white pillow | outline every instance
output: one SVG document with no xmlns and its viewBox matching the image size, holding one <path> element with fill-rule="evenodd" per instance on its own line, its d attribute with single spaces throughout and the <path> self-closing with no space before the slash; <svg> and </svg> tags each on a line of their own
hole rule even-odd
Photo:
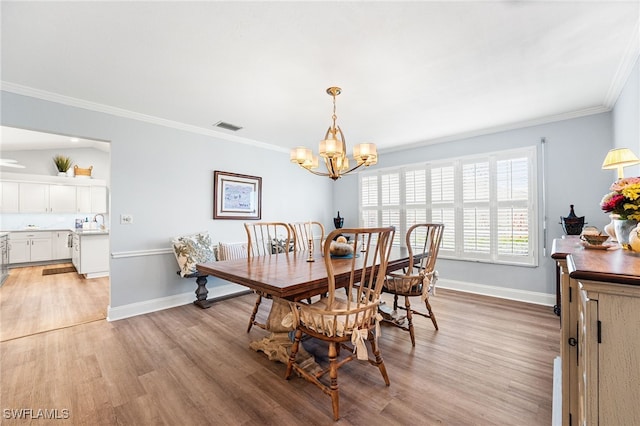
<svg viewBox="0 0 640 426">
<path fill-rule="evenodd" d="M 222 261 L 226 260 L 230 260 L 244 258 L 248 257 L 248 245 L 246 242 L 238 243 L 229 243 L 219 242 L 218 247 L 218 260 Z"/>
<path fill-rule="evenodd" d="M 215 261 L 215 257 L 214 252 L 209 234 L 207 231 L 196 234 L 177 237 L 172 240 L 175 257 L 180 267 L 180 275 L 183 277 L 193 274 L 197 272 L 196 267 L 197 263 L 205 263 Z"/>
</svg>

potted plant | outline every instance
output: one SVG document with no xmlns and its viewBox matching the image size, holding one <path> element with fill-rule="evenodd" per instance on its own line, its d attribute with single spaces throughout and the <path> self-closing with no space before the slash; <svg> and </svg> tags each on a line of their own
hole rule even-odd
<svg viewBox="0 0 640 426">
<path fill-rule="evenodd" d="M 67 174 L 68 169 L 71 168 L 72 161 L 70 157 L 59 155 L 57 155 L 53 157 L 53 161 L 58 171 L 58 176 L 66 176 Z"/>
</svg>

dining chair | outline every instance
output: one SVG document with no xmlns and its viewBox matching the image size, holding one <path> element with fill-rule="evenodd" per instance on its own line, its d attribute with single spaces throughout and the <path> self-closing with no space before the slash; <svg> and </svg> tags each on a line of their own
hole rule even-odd
<svg viewBox="0 0 640 426">
<path fill-rule="evenodd" d="M 408 251 L 409 259 L 413 259 L 409 267 L 402 272 L 396 272 L 388 274 L 384 284 L 383 291 L 394 295 L 393 314 L 391 318 L 384 318 L 383 321 L 409 332 L 413 347 L 415 345 L 415 338 L 413 320 L 413 314 L 419 315 L 430 318 L 436 330 L 438 330 L 437 320 L 429 301 L 429 295 L 435 293 L 435 287 L 437 279 L 437 273 L 435 266 L 444 228 L 444 224 L 435 224 L 426 223 L 411 225 L 406 234 L 406 244 Z M 427 313 L 422 312 L 412 309 L 410 303 L 410 298 L 419 296 L 426 305 Z M 404 325 L 404 317 L 397 317 L 397 309 L 406 310 L 407 326 Z M 398 296 L 404 296 L 405 306 L 398 306 Z"/>
<path fill-rule="evenodd" d="M 326 394 L 331 397 L 334 421 L 339 419 L 339 400 L 338 369 L 354 359 L 365 361 L 378 368 L 387 387 L 390 383 L 377 341 L 380 333 L 378 309 L 395 228 L 356 228 L 333 230 L 328 237 L 329 242 L 339 235 L 349 235 L 354 237 L 353 241 L 363 241 L 363 247 L 351 254 L 334 258 L 331 254 L 331 244 L 326 244 L 323 249 L 324 261 L 328 278 L 328 295 L 311 304 L 302 301 L 290 302 L 292 319 L 295 330 L 294 338 L 284 378 L 289 379 L 293 371 L 318 387 Z M 328 365 L 318 372 L 307 371 L 296 359 L 303 335 L 309 336 L 328 343 Z M 335 292 L 343 285 L 347 290 L 346 294 Z M 369 342 L 373 356 L 369 355 L 365 341 Z M 345 274 L 337 271 L 347 272 L 345 280 Z"/>
<path fill-rule="evenodd" d="M 244 224 L 247 235 L 247 254 L 249 258 L 259 256 L 269 256 L 281 253 L 289 254 L 295 247 L 295 241 L 291 233 L 291 229 L 287 223 L 281 222 L 249 222 Z M 247 334 L 254 325 L 267 330 L 266 324 L 257 322 L 256 317 L 263 297 L 269 298 L 270 296 L 254 289 L 257 297 L 247 329 Z"/>
<path fill-rule="evenodd" d="M 315 221 L 309 222 L 297 222 L 289 224 L 295 241 L 295 251 L 308 251 L 309 247 L 308 243 L 310 238 L 314 241 L 314 251 L 320 250 L 322 249 L 321 245 L 325 239 L 325 229 L 323 224 Z M 315 245 L 318 240 L 320 244 Z"/>
</svg>

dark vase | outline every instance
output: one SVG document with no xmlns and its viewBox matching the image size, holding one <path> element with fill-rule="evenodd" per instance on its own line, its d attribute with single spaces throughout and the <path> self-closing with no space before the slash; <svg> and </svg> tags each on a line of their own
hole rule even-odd
<svg viewBox="0 0 640 426">
<path fill-rule="evenodd" d="M 585 224 L 584 220 L 584 216 L 580 217 L 577 216 L 574 211 L 574 205 L 570 205 L 570 214 L 566 217 L 561 217 L 561 223 L 564 230 L 565 234 L 570 235 L 580 235 Z"/>
<path fill-rule="evenodd" d="M 338 217 L 333 218 L 335 228 L 338 229 L 343 228 L 344 218 L 340 217 L 340 215 L 339 210 L 337 216 Z"/>
</svg>

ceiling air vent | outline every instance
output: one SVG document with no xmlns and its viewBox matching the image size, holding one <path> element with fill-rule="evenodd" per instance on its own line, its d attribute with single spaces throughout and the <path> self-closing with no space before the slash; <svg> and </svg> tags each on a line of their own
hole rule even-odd
<svg viewBox="0 0 640 426">
<path fill-rule="evenodd" d="M 243 128 L 223 121 L 220 121 L 216 123 L 215 122 L 214 127 L 216 127 L 221 128 L 227 130 L 234 131 L 234 132 L 239 130 Z"/>
</svg>

